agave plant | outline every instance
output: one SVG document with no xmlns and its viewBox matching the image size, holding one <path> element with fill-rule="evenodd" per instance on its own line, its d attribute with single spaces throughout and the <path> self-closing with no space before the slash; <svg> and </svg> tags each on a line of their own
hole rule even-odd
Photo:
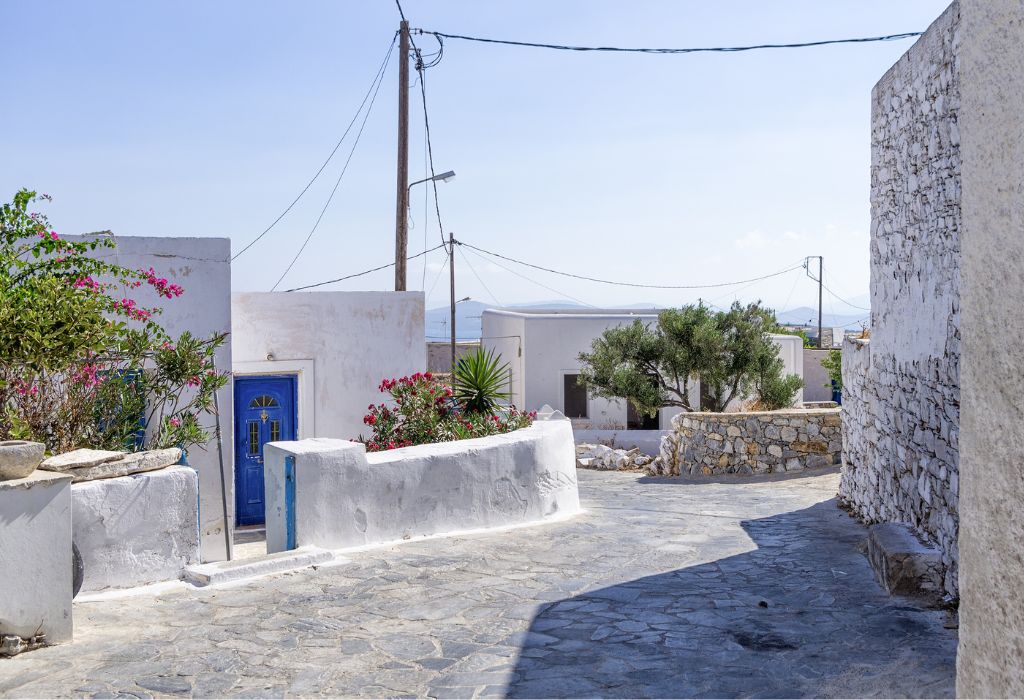
<svg viewBox="0 0 1024 700">
<path fill-rule="evenodd" d="M 493 350 L 480 348 L 460 358 L 453 369 L 453 383 L 454 397 L 466 412 L 494 413 L 499 406 L 499 401 L 508 400 L 511 395 L 508 390 L 511 374 L 508 363 L 500 364 L 500 355 L 496 356 Z"/>
</svg>

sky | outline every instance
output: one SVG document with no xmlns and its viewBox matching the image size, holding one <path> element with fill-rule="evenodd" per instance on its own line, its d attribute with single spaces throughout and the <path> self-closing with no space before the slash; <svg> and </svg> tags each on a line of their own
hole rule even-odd
<svg viewBox="0 0 1024 700">
<path fill-rule="evenodd" d="M 827 312 L 850 313 L 869 304 L 870 89 L 914 40 L 774 51 L 676 55 L 583 53 L 497 46 L 448 39 L 441 62 L 425 72 L 435 171 L 456 170 L 457 178 L 437 186 L 444 232 L 480 248 L 564 272 L 633 284 L 700 285 L 751 279 L 801 265 L 806 256 L 824 256 Z M 54 196 L 44 210 L 61 233 L 110 230 L 119 235 L 230 237 L 237 253 L 277 218 L 316 173 L 354 116 L 393 40 L 399 17 L 393 0 L 88 2 L 0 2 L 0 58 L 9 86 L 0 135 L 0 197 L 26 187 Z M 860 37 L 924 30 L 947 6 L 946 0 L 714 1 L 519 0 L 513 4 L 458 0 L 403 0 L 412 27 L 455 34 L 561 44 L 664 47 L 725 46 Z M 397 57 L 393 54 L 355 150 L 320 225 L 277 289 L 312 284 L 386 264 L 394 259 Z M 817 305 L 817 285 L 800 268 L 759 282 L 699 290 L 659 290 L 594 283 L 528 268 L 460 246 L 456 254 L 456 295 L 499 306 L 565 299 L 596 306 L 677 305 L 702 299 L 715 305 L 758 300 L 779 309 Z M 234 291 L 268 291 L 278 281 L 310 232 L 339 177 L 365 110 L 328 166 L 290 212 L 231 266 Z M 443 250 L 409 262 L 408 288 L 427 291 L 427 308 L 447 304 L 449 290 Z M 435 247 L 441 239 L 428 185 L 413 186 L 409 253 Z M 423 118 L 418 82 L 410 94 L 410 181 L 427 176 Z M 392 290 L 391 268 L 319 289 Z M 438 47 L 431 36 L 413 36 L 426 52 Z"/>
</svg>

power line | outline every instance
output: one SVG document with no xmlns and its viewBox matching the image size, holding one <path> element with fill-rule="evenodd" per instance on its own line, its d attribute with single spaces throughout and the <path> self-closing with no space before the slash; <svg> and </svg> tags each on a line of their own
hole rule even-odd
<svg viewBox="0 0 1024 700">
<path fill-rule="evenodd" d="M 800 268 L 801 264 L 796 265 L 777 272 L 749 279 L 720 283 L 697 285 L 658 285 L 635 283 L 600 279 L 557 270 L 530 263 L 480 248 L 465 242 L 456 240 L 456 243 L 489 255 L 539 270 L 572 278 L 610 285 L 639 288 L 660 289 L 700 289 L 724 287 L 750 283 L 781 275 Z"/>
<path fill-rule="evenodd" d="M 843 44 L 852 44 L 895 41 L 920 36 L 924 32 L 909 32 L 880 36 L 812 41 L 808 42 L 777 44 L 772 43 L 729 47 L 663 48 L 639 48 L 600 46 L 579 46 L 484 38 L 419 29 L 414 29 L 415 33 L 431 35 L 440 41 L 444 38 L 483 43 L 535 48 L 584 52 L 605 52 L 667 54 L 709 53 L 714 52 L 726 53 L 770 49 L 791 49 Z"/>
<path fill-rule="evenodd" d="M 422 103 L 429 167 L 436 211 L 442 245 L 446 244 L 444 237 L 444 229 L 439 206 L 438 187 L 435 177 L 436 175 L 434 165 L 431 133 L 428 113 L 425 83 L 426 66 L 423 62 L 420 51 L 413 43 L 417 56 L 416 70 L 420 78 L 419 83 Z M 436 61 L 430 65 L 436 65 Z"/>
<path fill-rule="evenodd" d="M 525 280 L 554 293 L 588 307 L 597 308 L 595 306 L 533 279 L 522 274 L 515 270 L 504 265 L 499 262 L 489 260 L 475 252 L 475 247 L 459 241 L 455 241 L 457 245 L 464 245 L 472 250 L 471 252 L 485 262 L 491 262 L 501 268 Z"/>
<path fill-rule="evenodd" d="M 316 221 L 297 252 L 270 291 L 275 291 L 277 287 L 288 274 L 303 252 L 322 220 L 338 189 L 356 150 L 383 81 L 384 73 L 391 54 L 390 49 L 378 77 L 378 82 L 365 112 L 363 118 L 348 155 L 334 186 Z"/>
<path fill-rule="evenodd" d="M 396 0 L 396 4 L 402 21 L 406 21 L 406 17 L 404 13 L 403 9 L 401 5 L 400 0 Z"/>
<path fill-rule="evenodd" d="M 396 262 L 392 262 L 360 272 L 329 280 L 285 290 L 285 292 L 294 292 L 322 286 L 359 277 L 394 266 Z M 413 260 L 443 247 L 439 245 L 432 248 L 408 257 L 407 260 Z"/>
<path fill-rule="evenodd" d="M 459 247 L 458 251 L 469 268 L 478 281 L 491 298 L 495 301 L 498 306 L 502 306 L 502 304 L 486 284 L 477 272 L 464 252 Z"/>
<path fill-rule="evenodd" d="M 845 304 L 850 307 L 864 311 L 871 311 L 870 308 L 860 306 L 852 303 L 848 301 L 841 297 L 833 291 L 826 285 L 822 281 L 822 285 L 825 290 L 828 291 L 831 296 Z"/>
<path fill-rule="evenodd" d="M 384 60 L 377 72 L 368 90 L 354 116 L 325 161 L 314 175 L 297 196 L 275 220 L 261 233 L 241 250 L 232 257 L 231 262 L 236 259 L 260 240 L 282 220 L 308 190 L 317 179 L 330 162 L 350 131 L 378 82 L 392 53 L 397 36 L 397 32 L 392 41 Z"/>
</svg>

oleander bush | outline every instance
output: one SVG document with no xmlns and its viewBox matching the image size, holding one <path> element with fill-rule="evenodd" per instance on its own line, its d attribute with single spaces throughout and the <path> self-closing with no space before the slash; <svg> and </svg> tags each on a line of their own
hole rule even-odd
<svg viewBox="0 0 1024 700">
<path fill-rule="evenodd" d="M 512 406 L 503 407 L 493 403 L 489 411 L 476 410 L 474 406 L 459 400 L 452 385 L 429 372 L 393 379 L 384 379 L 379 386 L 380 391 L 389 395 L 390 401 L 369 405 L 363 420 L 373 433 L 367 439 L 360 436 L 359 441 L 365 444 L 367 451 L 378 451 L 430 443 L 452 441 L 510 432 L 531 425 L 536 413 L 524 413 Z"/>
</svg>

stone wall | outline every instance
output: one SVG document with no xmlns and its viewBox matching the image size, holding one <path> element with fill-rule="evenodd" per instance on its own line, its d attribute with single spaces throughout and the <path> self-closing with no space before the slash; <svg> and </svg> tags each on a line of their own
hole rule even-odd
<svg viewBox="0 0 1024 700">
<path fill-rule="evenodd" d="M 660 455 L 652 469 L 652 473 L 664 475 L 705 476 L 724 474 L 762 474 L 801 471 L 808 468 L 823 468 L 839 464 L 841 452 L 841 409 L 786 410 L 766 412 L 700 413 L 679 414 L 672 420 L 673 428 L 662 440 Z"/>
<path fill-rule="evenodd" d="M 958 462 L 960 337 L 960 164 L 958 116 L 960 101 L 958 48 L 959 8 L 955 2 L 879 81 L 872 92 L 871 263 L 872 338 L 869 344 L 848 340 L 843 349 L 844 458 L 840 496 L 865 522 L 907 522 L 938 545 L 943 554 L 946 593 L 957 594 Z"/>
</svg>

